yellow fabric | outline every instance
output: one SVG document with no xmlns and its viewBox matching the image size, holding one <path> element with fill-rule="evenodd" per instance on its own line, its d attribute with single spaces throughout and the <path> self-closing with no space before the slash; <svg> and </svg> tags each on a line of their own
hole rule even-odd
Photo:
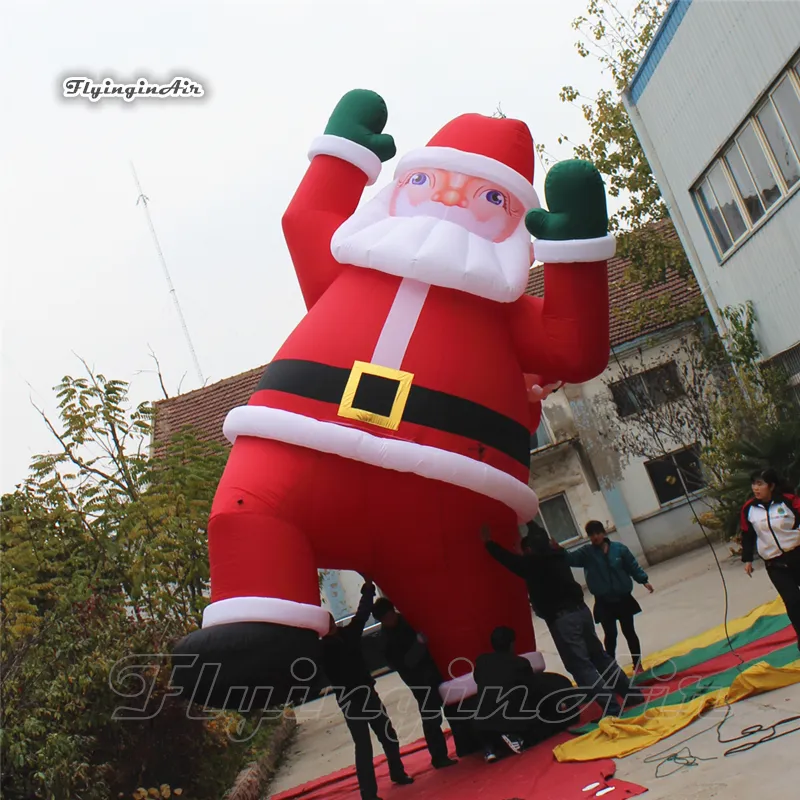
<svg viewBox="0 0 800 800">
<path fill-rule="evenodd" d="M 605 758 L 621 758 L 651 746 L 684 728 L 709 709 L 733 703 L 754 695 L 781 688 L 800 682 L 800 659 L 780 668 L 775 668 L 764 662 L 757 663 L 736 677 L 730 687 L 705 695 L 685 704 L 651 708 L 637 718 L 623 719 L 611 717 L 600 720 L 598 728 L 590 733 L 557 746 L 553 752 L 559 762 L 579 762 Z M 761 609 L 774 605 L 769 603 Z"/>
<path fill-rule="evenodd" d="M 660 665 L 668 660 L 680 657 L 695 649 L 706 647 L 725 638 L 725 624 L 720 624 L 714 628 L 696 636 L 678 643 L 663 650 L 645 657 L 642 662 L 642 670 L 648 670 Z M 775 600 L 757 607 L 746 615 L 728 622 L 727 629 L 729 636 L 733 636 L 749 628 L 761 617 L 776 616 L 786 613 L 785 606 L 781 598 L 777 596 Z M 628 665 L 624 670 L 629 677 L 632 673 L 632 665 Z"/>
</svg>

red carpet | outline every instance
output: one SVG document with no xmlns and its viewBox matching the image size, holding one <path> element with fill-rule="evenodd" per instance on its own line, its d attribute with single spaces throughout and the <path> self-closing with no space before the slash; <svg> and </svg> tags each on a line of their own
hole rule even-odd
<svg viewBox="0 0 800 800">
<path fill-rule="evenodd" d="M 401 787 L 391 784 L 384 755 L 375 760 L 380 796 L 386 800 L 531 800 L 575 800 L 601 797 L 608 800 L 638 796 L 648 791 L 645 787 L 613 779 L 616 764 L 611 759 L 581 763 L 558 763 L 552 755 L 553 746 L 573 737 L 568 734 L 562 734 L 540 744 L 518 756 L 510 755 L 488 766 L 479 753 L 462 760 L 457 766 L 437 771 L 430 766 L 429 755 L 422 739 L 402 749 L 407 772 L 416 779 L 414 785 Z M 354 769 L 351 767 L 275 796 L 271 800 L 360 800 Z M 592 783 L 597 785 L 585 791 Z"/>
</svg>

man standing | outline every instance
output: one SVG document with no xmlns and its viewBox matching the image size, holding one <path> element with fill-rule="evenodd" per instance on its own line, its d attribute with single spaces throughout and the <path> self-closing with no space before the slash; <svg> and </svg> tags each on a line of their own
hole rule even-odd
<svg viewBox="0 0 800 800">
<path fill-rule="evenodd" d="M 399 614 L 389 599 L 381 596 L 374 604 L 373 615 L 381 624 L 387 662 L 391 668 L 395 670 L 410 689 L 418 705 L 425 739 L 431 758 L 432 766 L 437 769 L 453 766 L 458 762 L 449 758 L 447 744 L 442 728 L 443 720 L 439 690 L 442 678 L 428 650 L 425 635 L 416 632 L 403 616 Z"/>
<path fill-rule="evenodd" d="M 584 602 L 582 589 L 575 579 L 567 561 L 566 552 L 557 545 L 539 525 L 532 521 L 527 524 L 528 534 L 523 541 L 523 554 L 514 554 L 491 540 L 491 530 L 485 526 L 481 529 L 481 537 L 490 555 L 509 570 L 526 581 L 533 610 L 547 625 L 562 662 L 578 686 L 591 698 L 603 705 L 599 698 L 605 697 L 604 715 L 619 716 L 622 709 L 615 695 L 638 701 L 643 699 L 642 694 L 631 688 L 629 681 L 617 664 L 605 651 L 596 634 L 592 614 Z"/>
<path fill-rule="evenodd" d="M 373 751 L 370 733 L 371 728 L 381 744 L 387 757 L 391 779 L 397 785 L 413 784 L 413 779 L 407 775 L 402 763 L 398 738 L 382 702 L 375 689 L 375 681 L 366 664 L 362 650 L 362 638 L 364 627 L 371 614 L 375 595 L 375 585 L 367 578 L 362 587 L 362 597 L 355 615 L 347 625 L 338 627 L 331 615 L 328 633 L 322 639 L 322 665 L 334 691 L 355 745 L 355 766 L 362 800 L 379 800 L 373 760 Z"/>
</svg>

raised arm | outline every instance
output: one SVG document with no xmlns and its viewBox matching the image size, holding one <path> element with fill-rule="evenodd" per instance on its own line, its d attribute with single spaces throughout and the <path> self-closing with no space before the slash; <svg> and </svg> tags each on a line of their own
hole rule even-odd
<svg viewBox="0 0 800 800">
<path fill-rule="evenodd" d="M 600 374 L 607 366 L 610 353 L 607 260 L 615 253 L 615 240 L 609 235 L 605 191 L 600 174 L 588 161 L 573 160 L 559 163 L 550 170 L 544 185 L 549 211 L 535 209 L 527 213 L 525 224 L 535 238 L 534 249 L 536 259 L 544 263 L 544 299 L 524 295 L 509 307 L 508 317 L 513 342 L 523 371 L 540 373 L 549 379 L 575 383 L 584 382 Z"/>
<path fill-rule="evenodd" d="M 381 170 L 381 162 L 394 156 L 395 148 L 392 137 L 381 133 L 387 121 L 387 111 L 383 98 L 369 90 L 355 90 L 346 94 L 337 105 L 322 135 L 313 142 L 309 152 L 311 163 L 282 220 L 284 235 L 296 272 L 307 308 L 311 308 L 336 278 L 343 266 L 333 258 L 330 245 L 333 234 L 356 210 L 365 187 L 375 182 Z"/>
<path fill-rule="evenodd" d="M 488 552 L 497 562 L 516 575 L 522 578 L 526 578 L 526 556 L 514 553 L 506 549 L 497 543 L 489 540 L 485 545 Z"/>
<path fill-rule="evenodd" d="M 562 547 L 567 562 L 570 567 L 582 568 L 586 566 L 590 545 L 585 545 L 573 550 L 564 550 Z"/>
<path fill-rule="evenodd" d="M 367 621 L 368 621 L 372 612 L 376 590 L 374 583 L 366 580 L 361 589 L 361 598 L 355 614 L 353 618 L 347 625 L 347 630 L 361 636 Z"/>
</svg>

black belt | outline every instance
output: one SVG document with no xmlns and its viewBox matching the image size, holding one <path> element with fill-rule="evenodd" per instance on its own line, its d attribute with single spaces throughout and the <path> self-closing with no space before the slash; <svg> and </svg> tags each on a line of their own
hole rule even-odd
<svg viewBox="0 0 800 800">
<path fill-rule="evenodd" d="M 414 385 L 410 374 L 358 362 L 350 370 L 310 361 L 285 359 L 273 362 L 268 366 L 256 390 L 275 390 L 311 399 L 340 405 L 341 416 L 375 424 L 385 428 L 396 429 L 401 420 L 461 436 L 504 453 L 528 468 L 530 461 L 530 431 L 523 424 L 474 402 L 441 392 Z"/>
</svg>

